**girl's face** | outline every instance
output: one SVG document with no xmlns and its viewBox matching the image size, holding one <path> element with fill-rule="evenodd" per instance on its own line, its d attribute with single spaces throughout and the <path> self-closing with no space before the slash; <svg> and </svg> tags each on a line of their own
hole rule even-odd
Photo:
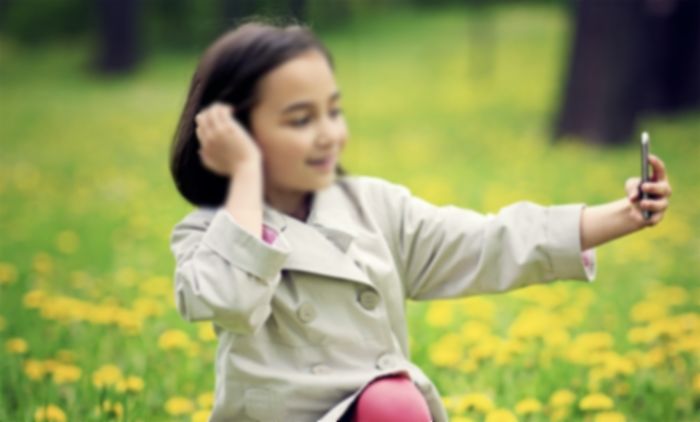
<svg viewBox="0 0 700 422">
<path fill-rule="evenodd" d="M 325 57 L 317 50 L 311 50 L 293 58 L 274 69 L 260 80 L 258 88 L 259 100 L 251 113 L 251 131 L 262 152 L 266 191 L 279 193 L 303 193 L 316 190 L 329 185 L 335 180 L 335 169 L 348 134 L 344 118 L 340 108 L 340 96 L 333 73 Z"/>
</svg>

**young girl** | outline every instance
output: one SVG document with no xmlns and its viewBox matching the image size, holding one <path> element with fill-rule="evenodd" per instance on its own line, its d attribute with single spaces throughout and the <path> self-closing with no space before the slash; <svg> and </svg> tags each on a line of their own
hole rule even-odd
<svg viewBox="0 0 700 422">
<path fill-rule="evenodd" d="M 654 199 L 638 200 L 639 178 L 626 181 L 627 198 L 594 207 L 576 204 L 543 207 L 529 202 L 518 202 L 491 216 L 452 206 L 438 207 L 412 195 L 405 187 L 370 176 L 349 176 L 337 165 L 348 136 L 330 54 L 307 28 L 249 23 L 223 35 L 208 48 L 197 66 L 173 144 L 170 167 L 180 193 L 197 208 L 174 227 L 170 244 L 176 260 L 175 295 L 178 310 L 187 321 L 213 321 L 219 341 L 216 363 L 216 397 L 211 421 L 445 421 L 447 417 L 435 386 L 409 358 L 404 300 L 425 300 L 503 291 L 559 279 L 591 281 L 595 278 L 595 246 L 662 221 L 671 191 L 662 161 L 650 155 L 654 181 L 640 185 Z M 642 209 L 654 212 L 649 220 L 642 218 Z"/>
</svg>

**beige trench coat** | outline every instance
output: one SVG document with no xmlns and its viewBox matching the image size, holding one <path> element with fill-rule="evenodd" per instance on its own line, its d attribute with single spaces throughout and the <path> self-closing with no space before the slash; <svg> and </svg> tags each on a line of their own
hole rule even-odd
<svg viewBox="0 0 700 422">
<path fill-rule="evenodd" d="M 418 367 L 409 361 L 408 336 L 405 315 L 405 299 L 425 300 L 504 291 L 557 279 L 593 280 L 595 276 L 595 250 L 581 254 L 579 224 L 583 203 L 545 207 L 527 202 L 516 203 L 495 214 L 485 215 L 450 205 L 439 207 L 413 196 L 406 187 L 369 176 L 345 176 L 329 187 L 317 192 L 306 223 L 264 205 L 264 223 L 280 234 L 271 245 L 240 227 L 226 210 L 200 208 L 192 212 L 174 227 L 170 245 L 176 260 L 175 295 L 178 312 L 188 321 L 212 321 L 219 338 L 216 365 L 215 403 L 210 421 L 337 421 L 367 384 L 379 376 L 400 372 L 408 373 L 424 396 L 435 421 L 448 420 L 436 387 Z"/>
</svg>

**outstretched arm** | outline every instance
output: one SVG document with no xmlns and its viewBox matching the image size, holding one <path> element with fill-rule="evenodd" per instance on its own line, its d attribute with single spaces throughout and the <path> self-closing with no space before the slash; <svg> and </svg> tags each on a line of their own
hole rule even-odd
<svg viewBox="0 0 700 422">
<path fill-rule="evenodd" d="M 663 218 L 668 205 L 672 190 L 668 181 L 664 164 L 657 156 L 650 154 L 649 161 L 653 168 L 653 175 L 651 181 L 642 184 L 641 189 L 652 196 L 648 199 L 640 201 L 639 188 L 640 178 L 629 178 L 626 183 L 627 198 L 621 199 L 604 204 L 584 208 L 581 218 L 581 246 L 582 250 L 590 249 L 612 240 L 659 223 Z M 649 220 L 644 220 L 642 210 L 650 210 L 653 214 Z"/>
</svg>

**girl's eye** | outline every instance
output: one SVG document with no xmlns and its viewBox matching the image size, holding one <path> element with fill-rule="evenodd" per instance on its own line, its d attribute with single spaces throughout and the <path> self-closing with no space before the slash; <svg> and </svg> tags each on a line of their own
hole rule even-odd
<svg viewBox="0 0 700 422">
<path fill-rule="evenodd" d="M 307 117 L 309 116 L 301 118 L 292 120 L 290 123 L 292 126 L 299 127 L 303 126 L 309 123 L 310 121 L 310 117 Z"/>
<path fill-rule="evenodd" d="M 343 110 L 340 108 L 335 109 L 331 110 L 331 116 L 336 117 L 342 114 Z"/>
</svg>

